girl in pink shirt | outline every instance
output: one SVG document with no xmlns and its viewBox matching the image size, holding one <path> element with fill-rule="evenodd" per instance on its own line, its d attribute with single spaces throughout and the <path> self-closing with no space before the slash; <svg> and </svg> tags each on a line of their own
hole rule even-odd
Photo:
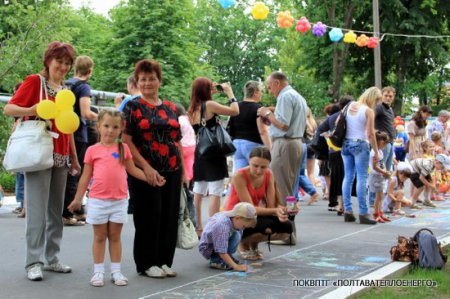
<svg viewBox="0 0 450 299">
<path fill-rule="evenodd" d="M 98 127 L 100 142 L 87 149 L 84 160 L 85 164 L 83 172 L 79 182 L 77 192 L 73 201 L 68 207 L 69 211 L 74 211 L 81 207 L 83 197 L 92 178 L 92 183 L 89 193 L 87 216 L 87 222 L 93 224 L 94 234 L 93 248 L 94 272 L 90 282 L 92 286 L 104 286 L 104 259 L 106 242 L 107 238 L 109 242 L 109 252 L 111 260 L 111 278 L 115 285 L 122 286 L 129 284 L 127 279 L 120 271 L 121 253 L 121 232 L 123 225 L 127 220 L 127 173 L 141 180 L 146 181 L 145 173 L 134 165 L 129 147 L 121 142 L 120 137 L 124 121 L 123 114 L 118 111 L 105 109 L 98 114 Z"/>
</svg>

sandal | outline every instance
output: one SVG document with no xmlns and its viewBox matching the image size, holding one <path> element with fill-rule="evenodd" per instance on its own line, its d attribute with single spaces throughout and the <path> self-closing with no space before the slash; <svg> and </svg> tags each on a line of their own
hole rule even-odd
<svg viewBox="0 0 450 299">
<path fill-rule="evenodd" d="M 337 216 L 343 216 L 344 214 L 344 210 L 341 208 L 340 207 L 337 211 Z"/>
<path fill-rule="evenodd" d="M 75 218 L 67 218 L 63 217 L 63 225 L 66 226 L 82 226 L 86 223 L 83 221 L 79 221 Z"/>
<path fill-rule="evenodd" d="M 201 229 L 196 229 L 196 232 L 199 240 L 200 240 L 203 232 L 203 231 L 202 227 Z"/>
</svg>

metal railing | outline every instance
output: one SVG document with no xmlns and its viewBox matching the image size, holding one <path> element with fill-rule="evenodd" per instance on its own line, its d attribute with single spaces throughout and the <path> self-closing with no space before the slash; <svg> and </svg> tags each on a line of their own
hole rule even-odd
<svg viewBox="0 0 450 299">
<path fill-rule="evenodd" d="M 118 93 L 112 92 L 95 90 L 91 90 L 92 100 L 92 104 L 98 106 L 110 106 L 112 105 L 107 105 L 107 100 L 111 100 L 115 98 L 116 97 Z M 0 94 L 0 102 L 2 102 L 6 103 L 11 99 L 12 95 L 2 94 Z"/>
</svg>

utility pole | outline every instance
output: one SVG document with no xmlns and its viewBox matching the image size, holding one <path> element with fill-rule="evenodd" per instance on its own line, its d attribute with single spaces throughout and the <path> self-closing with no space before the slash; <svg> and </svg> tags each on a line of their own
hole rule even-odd
<svg viewBox="0 0 450 299">
<path fill-rule="evenodd" d="M 381 89 L 382 88 L 381 71 L 381 43 L 379 43 L 377 47 L 374 50 L 374 59 L 375 81 L 375 86 Z M 379 39 L 380 37 L 379 14 L 379 9 L 378 0 L 373 0 L 373 16 L 374 36 Z"/>
</svg>

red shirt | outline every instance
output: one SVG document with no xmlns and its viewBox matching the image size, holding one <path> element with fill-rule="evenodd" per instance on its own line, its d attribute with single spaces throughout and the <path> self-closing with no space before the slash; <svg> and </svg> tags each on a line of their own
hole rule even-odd
<svg viewBox="0 0 450 299">
<path fill-rule="evenodd" d="M 266 197 L 268 185 L 270 178 L 270 170 L 268 169 L 266 170 L 264 179 L 262 184 L 258 189 L 254 189 L 248 177 L 246 169 L 245 168 L 238 171 L 243 175 L 247 188 L 252 200 L 254 206 L 259 206 L 261 200 L 264 200 Z M 236 204 L 240 202 L 236 190 L 232 184 L 230 195 L 227 201 L 226 205 L 225 210 L 232 210 Z"/>
<path fill-rule="evenodd" d="M 24 81 L 20 87 L 14 95 L 10 100 L 8 104 L 13 104 L 22 107 L 31 107 L 36 104 L 40 102 L 40 85 L 41 83 L 39 75 L 29 75 Z M 70 153 L 70 149 L 69 145 L 70 139 L 70 135 L 61 133 L 56 127 L 53 119 L 51 120 L 52 126 L 52 131 L 58 133 L 59 137 L 53 139 L 55 160 L 61 159 L 60 161 L 66 160 Z M 48 100 L 55 101 L 54 97 L 48 95 Z M 55 166 L 63 166 L 56 163 L 55 163 Z M 43 91 L 43 96 L 45 99 L 45 91 Z M 31 120 L 35 117 L 30 117 Z"/>
</svg>

